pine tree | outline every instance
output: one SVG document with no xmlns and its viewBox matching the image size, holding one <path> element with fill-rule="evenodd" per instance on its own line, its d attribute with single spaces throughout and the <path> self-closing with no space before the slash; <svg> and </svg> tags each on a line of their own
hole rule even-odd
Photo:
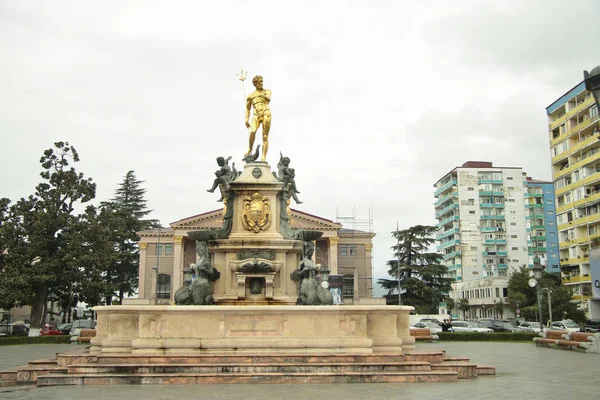
<svg viewBox="0 0 600 400">
<path fill-rule="evenodd" d="M 392 232 L 392 236 L 398 240 L 398 244 L 392 246 L 396 258 L 386 263 L 390 268 L 388 272 L 396 280 L 381 279 L 377 282 L 381 287 L 388 290 L 386 297 L 388 304 L 398 304 L 398 271 L 400 271 L 400 287 L 402 291 L 402 305 L 413 305 L 418 313 L 436 313 L 440 302 L 443 302 L 451 288 L 452 279 L 446 278 L 447 268 L 441 264 L 442 255 L 437 253 L 429 253 L 429 247 L 436 241 L 431 236 L 438 230 L 435 226 L 416 225 L 405 230 L 399 230 Z"/>
<path fill-rule="evenodd" d="M 107 290 L 106 295 L 107 304 L 112 303 L 112 297 L 116 295 L 120 303 L 126 295 L 134 295 L 138 286 L 139 260 L 138 231 L 158 226 L 157 220 L 143 218 L 153 211 L 147 208 L 147 202 L 144 198 L 146 190 L 141 186 L 144 182 L 136 178 L 134 171 L 128 171 L 119 187 L 115 191 L 115 195 L 111 200 L 102 203 L 102 215 L 103 223 L 109 226 L 110 238 L 118 255 L 114 261 L 108 266 L 105 276 Z"/>
</svg>

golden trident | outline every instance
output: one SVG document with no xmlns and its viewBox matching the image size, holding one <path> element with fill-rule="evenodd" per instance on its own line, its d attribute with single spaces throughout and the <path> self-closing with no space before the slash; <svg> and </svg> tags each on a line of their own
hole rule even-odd
<svg viewBox="0 0 600 400">
<path fill-rule="evenodd" d="M 248 72 L 241 69 L 239 73 L 236 74 L 241 83 L 242 87 L 244 101 L 244 105 L 246 105 L 246 101 L 247 101 L 245 90 L 245 86 L 244 82 L 247 76 Z M 250 134 L 251 130 L 250 126 L 248 129 L 248 133 Z"/>
</svg>

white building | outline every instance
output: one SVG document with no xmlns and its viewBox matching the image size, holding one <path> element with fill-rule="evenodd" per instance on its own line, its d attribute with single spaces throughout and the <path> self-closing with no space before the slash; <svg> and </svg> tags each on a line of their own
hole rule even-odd
<svg viewBox="0 0 600 400">
<path fill-rule="evenodd" d="M 469 161 L 447 173 L 435 185 L 435 209 L 438 222 L 437 250 L 444 255 L 444 263 L 448 268 L 450 277 L 454 279 L 452 297 L 458 303 L 462 297 L 468 299 L 471 309 L 466 316 L 473 319 L 481 317 L 515 317 L 508 307 L 506 287 L 510 273 L 524 265 L 533 266 L 533 254 L 538 254 L 538 250 L 546 250 L 545 242 L 538 241 L 546 235 L 537 224 L 543 224 L 538 217 L 543 218 L 543 202 L 540 198 L 537 205 L 528 189 L 527 178 L 521 167 L 494 167 L 491 162 Z M 463 311 L 453 310 L 454 317 L 463 317 Z M 537 229 L 532 231 L 530 221 L 534 219 Z M 533 232 L 536 240 L 531 242 Z"/>
</svg>

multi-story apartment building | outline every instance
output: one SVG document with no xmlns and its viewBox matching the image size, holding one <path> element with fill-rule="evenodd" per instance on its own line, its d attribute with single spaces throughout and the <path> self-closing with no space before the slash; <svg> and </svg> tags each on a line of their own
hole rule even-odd
<svg viewBox="0 0 600 400">
<path fill-rule="evenodd" d="M 591 247 L 595 247 L 600 238 L 600 130 L 598 111 L 591 92 L 585 90 L 585 83 L 581 82 L 559 98 L 546 108 L 549 126 L 549 137 L 552 159 L 552 170 L 556 201 L 556 208 L 561 270 L 564 284 L 573 287 L 574 300 L 580 300 L 582 308 L 585 309 L 592 290 L 591 285 L 589 252 Z"/>
<path fill-rule="evenodd" d="M 556 273 L 560 273 L 560 261 L 558 243 L 558 237 L 555 213 L 555 204 L 554 187 L 552 182 L 541 181 L 530 178 L 526 178 L 525 184 L 527 189 L 525 193 L 527 229 L 528 237 L 528 249 L 530 257 L 539 257 L 547 272 Z M 534 267 L 530 262 L 529 266 Z"/>
<path fill-rule="evenodd" d="M 533 266 L 533 259 L 537 254 L 550 269 L 558 270 L 558 252 L 556 246 L 548 247 L 547 234 L 554 227 L 553 236 L 557 237 L 554 217 L 552 185 L 548 182 L 528 180 L 521 167 L 494 167 L 491 162 L 469 161 L 447 173 L 435 185 L 435 207 L 439 230 L 436 238 L 438 243 L 437 250 L 444 255 L 444 264 L 449 268 L 449 276 L 455 279 L 452 298 L 468 298 L 472 309 L 470 317 L 510 316 L 510 312 L 506 306 L 507 302 L 506 286 L 510 272 L 524 265 Z"/>
</svg>

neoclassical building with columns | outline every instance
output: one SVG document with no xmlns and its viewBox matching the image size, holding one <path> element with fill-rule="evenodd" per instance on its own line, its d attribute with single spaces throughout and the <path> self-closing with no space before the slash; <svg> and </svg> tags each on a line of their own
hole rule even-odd
<svg viewBox="0 0 600 400">
<path fill-rule="evenodd" d="M 127 303 L 148 304 L 173 304 L 173 297 L 176 290 L 184 285 L 184 268 L 197 261 L 196 242 L 187 235 L 187 231 L 217 229 L 222 226 L 222 209 L 211 211 L 196 215 L 171 223 L 168 227 L 137 232 L 140 238 L 139 286 L 138 299 L 127 299 Z M 343 279 L 343 296 L 344 304 L 366 304 L 372 302 L 373 277 L 372 272 L 372 239 L 375 233 L 343 228 L 341 224 L 314 215 L 291 209 L 291 228 L 320 231 L 324 234 L 316 242 L 314 258 L 315 263 L 329 268 L 331 272 L 331 281 L 336 278 L 340 283 Z M 220 285 L 227 284 L 222 280 L 217 280 L 214 284 L 217 293 Z M 218 259 L 211 249 L 212 262 Z M 220 265 L 212 265 L 218 269 Z"/>
</svg>

